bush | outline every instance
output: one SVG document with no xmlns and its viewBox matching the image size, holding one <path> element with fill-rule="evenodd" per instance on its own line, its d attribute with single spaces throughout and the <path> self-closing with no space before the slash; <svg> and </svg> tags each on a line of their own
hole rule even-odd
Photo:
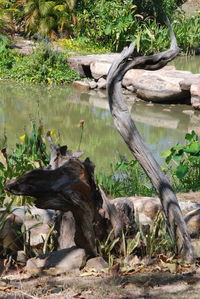
<svg viewBox="0 0 200 299">
<path fill-rule="evenodd" d="M 50 45 L 46 43 L 41 43 L 34 51 L 33 55 L 22 56 L 15 54 L 10 50 L 6 49 L 1 52 L 0 63 L 0 77 L 3 78 L 8 79 L 12 78 L 19 81 L 29 82 L 36 83 L 45 83 L 50 84 L 57 83 L 55 84 L 64 83 L 70 83 L 75 80 L 79 78 L 79 75 L 74 71 L 69 68 L 66 62 L 66 59 L 62 53 L 58 53 L 52 50 Z"/>
</svg>

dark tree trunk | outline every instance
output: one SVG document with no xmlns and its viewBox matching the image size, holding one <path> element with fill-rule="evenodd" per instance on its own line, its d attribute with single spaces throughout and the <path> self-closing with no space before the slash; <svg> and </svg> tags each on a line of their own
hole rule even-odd
<svg viewBox="0 0 200 299">
<path fill-rule="evenodd" d="M 131 44 L 129 48 L 125 48 L 122 52 L 120 57 L 111 66 L 107 79 L 107 87 L 109 100 L 110 110 L 114 120 L 115 125 L 127 145 L 133 154 L 150 178 L 160 198 L 166 218 L 168 221 L 170 230 L 173 236 L 177 238 L 178 248 L 179 255 L 187 261 L 192 261 L 194 257 L 193 249 L 191 244 L 191 240 L 177 200 L 174 191 L 173 191 L 169 181 L 152 155 L 148 150 L 141 137 L 130 114 L 121 91 L 121 81 L 128 70 L 132 68 L 151 70 L 156 70 L 161 68 L 178 55 L 179 51 L 173 31 L 170 25 L 170 32 L 172 40 L 170 50 L 149 56 L 133 57 L 132 56 L 134 49 L 134 43 Z"/>
</svg>

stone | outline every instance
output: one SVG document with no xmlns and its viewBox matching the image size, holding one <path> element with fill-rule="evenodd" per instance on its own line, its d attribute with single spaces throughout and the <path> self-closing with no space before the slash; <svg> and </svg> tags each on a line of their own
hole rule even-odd
<svg viewBox="0 0 200 299">
<path fill-rule="evenodd" d="M 194 109 L 200 110 L 200 82 L 197 84 L 192 84 L 190 89 L 191 97 L 191 103 Z"/>
<path fill-rule="evenodd" d="M 192 76 L 191 76 L 187 78 L 186 78 L 179 83 L 180 86 L 182 90 L 186 90 L 190 91 L 191 85 L 194 84 L 199 84 L 200 82 L 200 75 L 196 74 L 192 74 Z"/>
<path fill-rule="evenodd" d="M 23 249 L 23 236 L 21 232 L 21 229 L 23 222 L 21 218 L 17 216 L 12 213 L 9 214 L 3 218 L 3 224 L 1 225 L 0 236 L 0 245 L 5 249 L 9 249 L 13 251 L 17 251 L 18 250 Z"/>
<path fill-rule="evenodd" d="M 55 212 L 51 210 L 46 210 L 40 209 L 33 207 L 22 206 L 20 207 L 13 207 L 11 213 L 6 215 L 6 221 L 0 233 L 0 239 L 2 239 L 2 244 L 3 248 L 8 248 L 14 251 L 22 250 L 23 248 L 24 236 L 26 239 L 30 244 L 32 246 L 37 246 L 43 244 L 48 234 L 50 229 L 50 225 L 53 224 L 53 219 Z M 0 212 L 1 216 L 5 212 L 5 208 L 1 208 Z"/>
<path fill-rule="evenodd" d="M 134 207 L 135 213 L 144 214 L 144 215 L 152 220 L 155 219 L 156 216 L 158 212 L 162 210 L 162 207 L 159 198 L 145 197 L 130 197 L 131 201 L 132 200 Z"/>
<path fill-rule="evenodd" d="M 22 250 L 18 251 L 17 250 L 16 260 L 17 264 L 19 264 L 23 266 L 25 266 L 27 261 L 27 257 L 26 253 Z"/>
<path fill-rule="evenodd" d="M 34 219 L 26 220 L 25 219 L 24 224 L 26 233 L 26 237 L 27 241 L 29 238 L 29 242 L 30 246 L 38 246 L 43 244 L 46 239 L 51 228 L 47 223 L 42 223 L 37 220 L 33 218 Z"/>
<path fill-rule="evenodd" d="M 100 78 L 97 83 L 97 87 L 100 89 L 106 89 L 107 85 L 107 83 L 106 79 L 102 78 Z"/>
<path fill-rule="evenodd" d="M 93 78 L 98 79 L 102 78 L 103 77 L 105 78 L 107 75 L 111 65 L 111 63 L 105 62 L 101 62 L 98 61 L 91 63 L 90 67 L 91 73 Z"/>
<path fill-rule="evenodd" d="M 68 58 L 68 63 L 70 67 L 71 68 L 80 73 L 80 75 L 81 75 L 85 77 L 91 77 L 91 71 L 90 67 L 92 63 L 98 62 L 109 63 L 111 64 L 120 54 L 116 54 L 118 53 L 114 54 L 102 54 L 79 56 L 73 56 Z"/>
<path fill-rule="evenodd" d="M 193 246 L 196 257 L 200 257 L 200 239 L 192 239 L 192 246 Z"/>
<path fill-rule="evenodd" d="M 131 226 L 134 232 L 135 224 L 135 218 L 134 205 L 132 201 L 127 198 L 117 198 L 113 200 L 112 199 L 112 203 L 116 208 L 119 214 L 120 219 L 121 219 L 125 226 L 126 230 L 128 230 Z"/>
<path fill-rule="evenodd" d="M 89 90 L 90 89 L 90 85 L 89 82 L 85 81 L 74 81 L 72 84 L 74 87 L 82 90 Z"/>
<path fill-rule="evenodd" d="M 189 233 L 191 237 L 195 237 L 195 238 L 200 236 L 200 209 L 197 209 L 192 211 L 187 214 L 186 214 L 185 218 L 184 218 L 188 228 Z"/>
<path fill-rule="evenodd" d="M 155 102 L 159 102 L 182 101 L 189 98 L 190 94 L 188 90 L 182 90 L 179 84 L 183 79 L 191 77 L 193 75 L 189 72 L 183 71 L 178 71 L 172 68 L 173 69 L 166 68 L 157 71 L 133 70 L 129 70 L 124 77 L 122 84 L 126 87 L 132 85 L 138 97 L 142 98 L 144 100 Z"/>
<path fill-rule="evenodd" d="M 84 249 L 78 248 L 74 246 L 74 247 L 64 249 L 52 252 L 51 253 L 32 258 L 28 260 L 26 266 L 26 270 L 31 274 L 38 274 L 46 270 L 53 269 L 55 274 L 59 274 L 68 272 L 82 269 L 85 266 L 86 262 L 86 253 Z"/>
<path fill-rule="evenodd" d="M 186 218 L 187 214 L 189 215 L 189 213 L 195 211 L 193 210 L 197 210 L 200 209 L 200 204 L 194 202 L 188 201 L 182 201 L 184 202 L 179 201 L 179 204 L 183 214 Z M 179 195 L 177 195 L 178 200 L 179 199 Z"/>
<path fill-rule="evenodd" d="M 95 89 L 97 86 L 97 82 L 93 81 L 89 81 L 88 84 L 89 82 L 90 89 Z"/>
<path fill-rule="evenodd" d="M 100 256 L 98 257 L 92 258 L 88 260 L 85 267 L 88 268 L 92 268 L 98 271 L 101 271 L 102 269 L 109 268 L 109 266 L 107 262 L 101 257 Z"/>
</svg>

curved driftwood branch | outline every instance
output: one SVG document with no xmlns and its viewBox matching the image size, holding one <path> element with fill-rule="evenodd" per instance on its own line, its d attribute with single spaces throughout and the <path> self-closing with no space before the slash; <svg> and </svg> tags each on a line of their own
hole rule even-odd
<svg viewBox="0 0 200 299">
<path fill-rule="evenodd" d="M 160 53 L 148 56 L 134 57 L 136 58 L 131 57 L 134 49 L 134 42 L 129 47 L 124 49 L 118 59 L 111 66 L 107 79 L 107 87 L 110 109 L 116 127 L 133 154 L 150 178 L 154 187 L 159 195 L 164 212 L 169 224 L 169 227 L 173 237 L 177 237 L 178 241 L 178 252 L 181 257 L 188 261 L 192 261 L 194 257 L 193 249 L 191 244 L 191 240 L 175 194 L 171 186 L 169 181 L 162 171 L 159 165 L 147 148 L 140 135 L 130 114 L 121 91 L 121 82 L 125 74 L 129 69 L 133 68 L 151 70 L 159 69 L 164 66 L 175 57 L 178 55 L 179 51 L 174 33 L 170 25 L 171 45 L 169 50 Z"/>
</svg>

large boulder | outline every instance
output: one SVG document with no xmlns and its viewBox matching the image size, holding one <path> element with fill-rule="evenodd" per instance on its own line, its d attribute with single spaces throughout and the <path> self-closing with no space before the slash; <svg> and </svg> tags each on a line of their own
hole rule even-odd
<svg viewBox="0 0 200 299">
<path fill-rule="evenodd" d="M 189 98 L 190 94 L 188 90 L 182 90 L 179 83 L 190 76 L 192 76 L 191 72 L 182 71 L 178 71 L 173 68 L 175 67 L 166 67 L 162 69 L 157 71 L 133 70 L 129 70 L 125 76 L 122 83 L 126 88 L 132 86 L 138 97 L 143 99 L 143 100 L 155 102 L 181 102 L 185 101 L 185 99 Z"/>
</svg>

